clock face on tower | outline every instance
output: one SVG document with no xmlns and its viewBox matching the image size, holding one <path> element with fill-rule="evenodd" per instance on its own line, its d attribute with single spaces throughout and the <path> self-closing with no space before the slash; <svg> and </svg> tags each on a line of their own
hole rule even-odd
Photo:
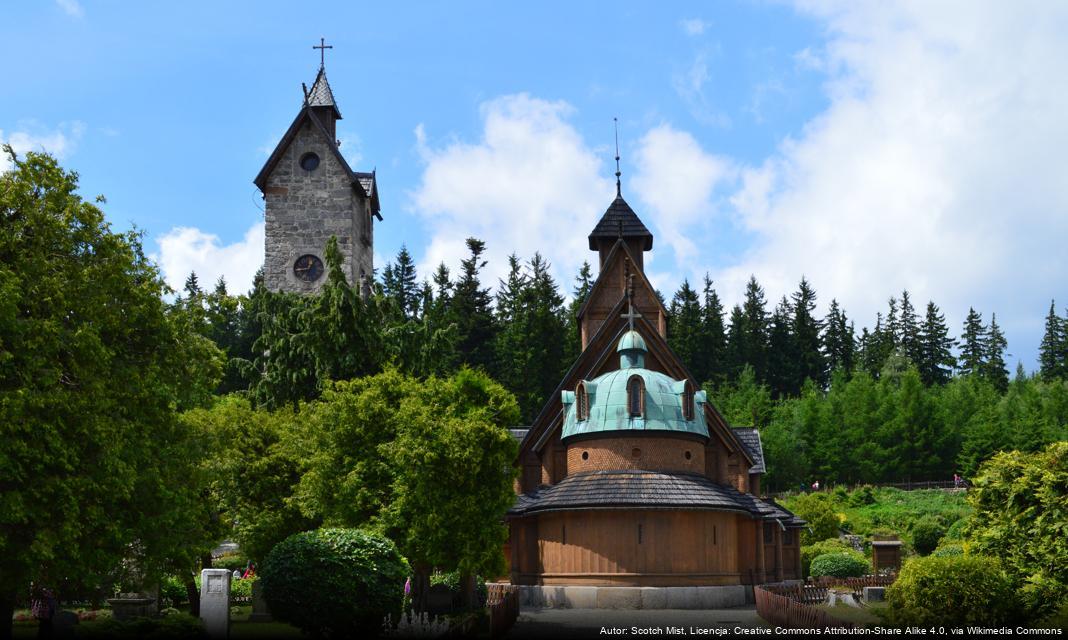
<svg viewBox="0 0 1068 640">
<path fill-rule="evenodd" d="M 295 275 L 301 280 L 305 282 L 313 282 L 317 280 L 322 276 L 324 269 L 322 261 L 317 257 L 311 254 L 307 254 L 300 257 L 295 261 L 293 269 Z"/>
</svg>

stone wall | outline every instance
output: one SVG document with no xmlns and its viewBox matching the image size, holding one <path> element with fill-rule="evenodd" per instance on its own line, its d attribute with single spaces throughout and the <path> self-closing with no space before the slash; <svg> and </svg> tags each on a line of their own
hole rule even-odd
<svg viewBox="0 0 1068 640">
<path fill-rule="evenodd" d="M 369 201 L 359 195 L 353 187 L 350 177 L 330 148 L 331 143 L 309 122 L 305 122 L 267 180 L 265 190 L 266 212 L 265 283 L 269 290 L 308 293 L 317 291 L 326 280 L 325 245 L 331 235 L 336 235 L 344 260 L 343 265 L 346 277 L 350 283 L 359 283 L 360 274 L 372 275 L 373 231 Z M 293 271 L 294 260 L 305 254 L 316 255 L 324 264 L 324 273 L 317 281 L 309 283 L 300 280 Z M 300 168 L 299 161 L 306 152 L 314 152 L 320 159 L 320 166 L 312 172 Z"/>
</svg>

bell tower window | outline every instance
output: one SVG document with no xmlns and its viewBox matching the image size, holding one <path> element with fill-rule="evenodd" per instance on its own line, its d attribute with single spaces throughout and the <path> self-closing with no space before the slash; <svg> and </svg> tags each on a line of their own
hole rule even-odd
<svg viewBox="0 0 1068 640">
<path fill-rule="evenodd" d="M 589 415 L 589 404 L 586 386 L 583 381 L 578 383 L 575 393 L 576 409 L 576 416 L 578 421 L 584 421 L 588 419 Z"/>
<path fill-rule="evenodd" d="M 640 375 L 632 375 L 629 379 L 627 385 L 627 400 L 629 415 L 632 417 L 642 417 L 644 413 L 644 382 Z"/>
<path fill-rule="evenodd" d="M 694 420 L 695 414 L 695 395 L 693 385 L 688 379 L 685 383 L 685 387 L 681 399 L 683 416 L 686 421 L 690 421 Z"/>
</svg>

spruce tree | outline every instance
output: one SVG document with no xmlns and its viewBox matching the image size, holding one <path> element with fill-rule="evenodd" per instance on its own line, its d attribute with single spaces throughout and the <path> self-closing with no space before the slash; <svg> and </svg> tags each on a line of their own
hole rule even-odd
<svg viewBox="0 0 1068 640">
<path fill-rule="evenodd" d="M 1068 362 L 1065 357 L 1068 352 L 1068 318 L 1061 318 L 1056 314 L 1055 301 L 1051 300 L 1049 311 L 1046 320 L 1044 334 L 1040 346 L 1040 373 L 1044 380 L 1050 380 L 1065 377 L 1068 373 Z"/>
<path fill-rule="evenodd" d="M 567 309 L 565 326 L 567 338 L 565 346 L 565 360 L 569 363 L 574 361 L 581 352 L 581 328 L 579 324 L 577 315 L 585 301 L 593 284 L 592 270 L 588 261 L 584 261 L 575 279 L 575 285 L 572 291 L 572 299 Z"/>
<path fill-rule="evenodd" d="M 702 381 L 707 377 L 703 365 L 704 361 L 701 352 L 702 333 L 703 329 L 700 304 L 696 291 L 689 285 L 688 280 L 684 280 L 680 288 L 676 291 L 670 304 L 667 337 L 669 346 L 692 374 Z"/>
<path fill-rule="evenodd" d="M 742 358 L 741 366 L 748 364 L 754 368 L 756 379 L 760 382 L 767 382 L 768 321 L 769 315 L 767 311 L 763 288 L 758 283 L 755 276 L 751 276 L 747 284 L 742 309 L 741 343 L 739 352 Z"/>
<path fill-rule="evenodd" d="M 727 366 L 728 382 L 737 381 L 746 365 L 745 345 L 746 341 L 744 336 L 745 324 L 744 314 L 740 305 L 734 305 L 731 310 L 726 341 Z"/>
<path fill-rule="evenodd" d="M 832 299 L 829 311 L 823 323 L 824 329 L 822 339 L 823 353 L 829 372 L 840 371 L 844 372 L 847 376 L 852 373 L 854 365 L 856 347 L 852 328 L 847 323 L 846 315 L 835 299 Z"/>
<path fill-rule="evenodd" d="M 899 318 L 900 334 L 899 345 L 902 349 L 904 354 L 918 367 L 922 356 L 921 333 L 919 321 L 907 290 L 904 290 L 901 297 Z"/>
<path fill-rule="evenodd" d="M 487 263 L 481 257 L 485 250 L 485 243 L 475 238 L 468 238 L 466 242 L 470 256 L 461 262 L 461 270 L 459 278 L 455 284 L 450 307 L 450 315 L 458 330 L 457 348 L 460 362 L 475 368 L 482 368 L 492 375 L 496 373 L 493 369 L 495 363 L 494 348 L 496 331 L 489 288 L 482 288 L 479 275 Z"/>
<path fill-rule="evenodd" d="M 985 356 L 981 371 L 983 376 L 989 380 L 1000 392 L 1005 392 L 1008 388 L 1009 376 L 1004 359 L 1007 342 L 996 321 L 996 314 L 992 314 L 991 322 L 985 340 Z"/>
<path fill-rule="evenodd" d="M 776 307 L 771 316 L 768 334 L 767 366 L 766 377 L 774 397 L 779 398 L 796 396 L 800 391 L 800 377 L 798 345 L 792 330 L 794 310 L 789 300 L 784 296 Z"/>
<path fill-rule="evenodd" d="M 387 299 L 390 300 L 404 319 L 410 319 L 415 317 L 419 314 L 420 293 L 414 261 L 405 246 L 403 244 L 397 255 L 395 264 L 387 264 L 383 274 L 383 292 Z"/>
<path fill-rule="evenodd" d="M 959 370 L 962 376 L 980 373 L 983 369 L 988 349 L 986 343 L 987 329 L 983 325 L 981 315 L 971 307 L 965 320 L 960 342 Z"/>
<path fill-rule="evenodd" d="M 712 280 L 706 274 L 704 280 L 704 291 L 702 311 L 703 341 L 701 349 L 701 356 L 704 361 L 704 369 L 706 378 L 700 382 L 711 384 L 712 388 L 717 388 L 725 383 L 727 379 L 727 339 L 723 316 L 724 312 L 723 306 L 713 286 Z"/>
<path fill-rule="evenodd" d="M 900 342 L 901 336 L 901 326 L 898 314 L 897 300 L 892 295 L 888 300 L 888 309 L 884 324 L 884 339 L 889 345 L 885 347 L 887 356 L 894 351 Z"/>
<path fill-rule="evenodd" d="M 792 351 L 796 361 L 796 369 L 793 373 L 797 378 L 790 386 L 799 392 L 804 381 L 811 380 L 822 390 L 826 387 L 828 379 L 826 361 L 821 349 L 821 339 L 822 323 L 815 317 L 816 293 L 804 277 L 800 281 L 798 291 L 792 295 L 792 308 L 793 314 L 791 331 L 794 344 Z"/>
<path fill-rule="evenodd" d="M 949 335 L 944 316 L 933 301 L 928 301 L 924 321 L 920 331 L 920 353 L 916 364 L 922 380 L 925 385 L 945 385 L 950 379 L 957 361 L 952 354 L 952 350 L 956 343 Z"/>
</svg>

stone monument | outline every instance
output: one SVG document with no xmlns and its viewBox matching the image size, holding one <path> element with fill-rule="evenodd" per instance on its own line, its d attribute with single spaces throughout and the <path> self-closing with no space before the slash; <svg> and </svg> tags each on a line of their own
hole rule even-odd
<svg viewBox="0 0 1068 640">
<path fill-rule="evenodd" d="M 201 573 L 200 617 L 204 624 L 206 632 L 210 638 L 228 638 L 230 617 L 229 608 L 231 572 L 225 569 L 203 569 Z"/>
</svg>

